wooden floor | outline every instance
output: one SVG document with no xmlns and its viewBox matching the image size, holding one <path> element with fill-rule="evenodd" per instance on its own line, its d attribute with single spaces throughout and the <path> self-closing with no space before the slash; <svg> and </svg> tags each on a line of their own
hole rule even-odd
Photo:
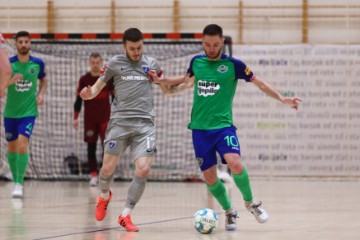
<svg viewBox="0 0 360 240">
<path fill-rule="evenodd" d="M 70 239 L 89 240 L 105 240 L 109 239 L 124 240 L 201 240 L 231 240 L 235 239 L 254 240 L 336 240 L 360 240 L 360 181 L 308 180 L 263 180 L 259 179 L 251 181 L 256 199 L 261 200 L 270 217 L 269 221 L 264 224 L 258 224 L 251 214 L 245 210 L 240 194 L 232 183 L 226 184 L 234 205 L 239 210 L 238 229 L 234 232 L 227 232 L 224 228 L 224 212 L 208 193 L 204 183 L 179 183 L 149 182 L 142 198 L 132 215 L 133 221 L 141 228 L 139 233 L 126 233 L 117 223 L 117 218 L 124 204 L 126 190 L 129 182 L 115 182 L 113 186 L 114 198 L 109 205 L 107 217 L 101 222 L 97 222 L 94 218 L 94 209 L 99 189 L 89 187 L 87 182 L 45 181 L 25 181 L 25 195 L 23 199 L 11 199 L 12 183 L 0 180 L 0 239 L 53 239 L 66 240 Z M 215 232 L 209 235 L 204 235 L 197 233 L 193 226 L 192 217 L 195 211 L 204 207 L 214 208 L 219 213 L 219 225 Z"/>
</svg>

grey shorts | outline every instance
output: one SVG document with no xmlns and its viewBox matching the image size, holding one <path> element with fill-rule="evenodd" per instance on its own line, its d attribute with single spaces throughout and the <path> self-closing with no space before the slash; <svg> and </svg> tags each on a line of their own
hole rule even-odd
<svg viewBox="0 0 360 240">
<path fill-rule="evenodd" d="M 115 155 L 121 157 L 129 145 L 134 160 L 144 156 L 154 156 L 156 151 L 155 144 L 155 125 L 151 119 L 141 118 L 126 118 L 124 119 L 110 119 L 107 127 L 105 139 L 104 144 L 104 152 L 108 154 Z"/>
</svg>

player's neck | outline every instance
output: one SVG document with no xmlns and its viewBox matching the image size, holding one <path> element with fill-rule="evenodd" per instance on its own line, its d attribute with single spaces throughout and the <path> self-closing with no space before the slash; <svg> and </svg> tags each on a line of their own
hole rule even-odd
<svg viewBox="0 0 360 240">
<path fill-rule="evenodd" d="M 20 62 L 25 63 L 29 61 L 30 55 L 30 54 L 23 55 L 19 54 L 17 55 Z"/>
<path fill-rule="evenodd" d="M 97 72 L 91 71 L 90 72 L 91 76 L 96 77 L 100 76 L 100 72 L 96 71 Z"/>
</svg>

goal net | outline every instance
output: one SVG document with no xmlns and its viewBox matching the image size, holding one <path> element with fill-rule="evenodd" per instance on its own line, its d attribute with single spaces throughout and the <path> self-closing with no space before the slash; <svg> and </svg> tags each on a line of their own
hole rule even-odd
<svg viewBox="0 0 360 240">
<path fill-rule="evenodd" d="M 88 57 L 91 52 L 99 52 L 102 56 L 105 63 L 115 55 L 123 53 L 122 46 L 120 40 L 100 39 L 78 39 L 64 40 L 32 39 L 31 55 L 41 58 L 45 61 L 48 83 L 45 101 L 45 105 L 39 108 L 39 113 L 29 145 L 30 154 L 26 177 L 34 179 L 83 179 L 88 178 L 87 156 L 87 147 L 83 140 L 83 107 L 79 118 L 80 126 L 78 131 L 73 129 L 73 107 L 76 96 L 76 90 L 78 79 L 88 71 Z M 156 138 L 157 152 L 149 179 L 164 181 L 197 179 L 201 175 L 193 153 L 191 133 L 186 127 L 189 121 L 192 102 L 192 90 L 172 97 L 165 97 L 158 87 L 154 87 L 157 133 Z M 169 76 L 185 74 L 191 59 L 194 55 L 203 53 L 200 39 L 194 34 L 189 34 L 194 39 L 145 39 L 144 53 L 157 59 L 165 74 Z M 119 179 L 129 179 L 133 177 L 134 166 L 131 154 L 127 151 L 116 168 L 115 177 Z M 6 155 L 7 143 L 6 143 L 2 116 L 1 123 L 0 177 L 9 177 L 10 173 Z M 16 51 L 13 40 L 8 40 L 8 51 L 10 56 L 15 55 Z M 99 138 L 97 150 L 97 158 L 100 167 L 102 159 L 102 145 Z M 224 50 L 231 55 L 231 39 L 227 38 Z M 1 117 L 3 114 L 6 98 L 1 100 Z"/>
</svg>

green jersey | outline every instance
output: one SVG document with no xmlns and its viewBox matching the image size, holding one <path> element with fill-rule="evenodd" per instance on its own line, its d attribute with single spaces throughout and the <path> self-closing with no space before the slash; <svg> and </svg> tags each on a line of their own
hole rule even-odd
<svg viewBox="0 0 360 240">
<path fill-rule="evenodd" d="M 239 79 L 243 79 L 248 82 L 249 82 L 254 75 L 250 69 L 241 61 L 223 54 L 219 60 L 214 61 L 210 60 L 204 55 L 195 56 L 191 61 L 188 71 L 189 75 L 195 77 L 194 88 L 194 96 L 190 122 L 188 127 L 191 129 L 206 130 L 217 129 L 227 127 L 233 125 L 232 114 L 232 104 L 234 95 L 236 91 L 237 81 Z"/>
<path fill-rule="evenodd" d="M 19 73 L 23 75 L 23 79 L 16 83 L 9 86 L 8 89 L 6 105 L 5 106 L 4 117 L 9 118 L 19 118 L 38 115 L 36 95 L 37 87 L 37 83 L 38 79 L 42 79 L 46 76 L 45 69 L 45 64 L 41 59 L 30 56 L 29 61 L 25 63 L 20 62 L 17 56 L 10 57 L 11 66 L 14 74 L 18 74 Z"/>
</svg>

